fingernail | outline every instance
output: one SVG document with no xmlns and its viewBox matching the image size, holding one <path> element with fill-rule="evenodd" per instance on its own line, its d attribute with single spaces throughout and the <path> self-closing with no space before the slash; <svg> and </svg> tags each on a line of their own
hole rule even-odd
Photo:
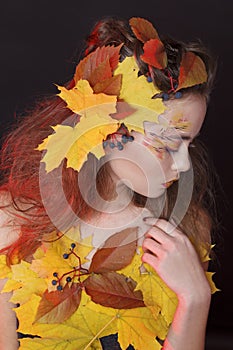
<svg viewBox="0 0 233 350">
<path fill-rule="evenodd" d="M 143 221 L 151 220 L 149 219 L 155 219 L 155 217 L 145 217 L 144 216 Z"/>
</svg>

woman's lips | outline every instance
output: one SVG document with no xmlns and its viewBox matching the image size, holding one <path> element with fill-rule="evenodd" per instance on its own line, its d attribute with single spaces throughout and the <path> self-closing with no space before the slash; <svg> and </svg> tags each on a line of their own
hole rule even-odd
<svg viewBox="0 0 233 350">
<path fill-rule="evenodd" d="M 176 180 L 177 182 L 177 179 L 174 179 L 172 180 L 162 184 L 163 186 L 163 187 L 167 188 L 171 186 Z"/>
</svg>

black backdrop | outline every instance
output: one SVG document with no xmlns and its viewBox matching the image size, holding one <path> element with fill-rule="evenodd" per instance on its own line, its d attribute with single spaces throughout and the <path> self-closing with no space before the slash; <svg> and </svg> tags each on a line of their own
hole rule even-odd
<svg viewBox="0 0 233 350">
<path fill-rule="evenodd" d="M 224 242 L 215 247 L 219 262 L 214 268 L 216 272 L 215 280 L 221 291 L 213 296 L 208 323 L 208 349 L 233 349 L 233 305 L 232 301 L 233 289 L 231 281 L 233 274 L 233 268 L 231 254 L 233 242 L 232 167 L 231 143 L 233 138 L 232 127 L 232 94 L 233 76 L 232 72 L 233 4 L 230 0 L 198 0 L 194 1 L 180 0 L 163 0 L 144 1 L 137 3 L 130 1 L 104 1 L 42 0 L 2 0 L 0 6 L 0 120 L 0 131 L 1 135 L 7 132 L 15 118 L 25 107 L 38 97 L 57 92 L 54 83 L 63 84 L 71 78 L 74 71 L 74 57 L 79 57 L 84 45 L 83 40 L 89 32 L 95 22 L 102 17 L 112 15 L 128 19 L 133 16 L 145 17 L 153 22 L 160 33 L 167 34 L 183 40 L 190 40 L 200 38 L 212 51 L 218 58 L 218 69 L 216 86 L 213 92 L 205 123 L 200 137 L 204 141 L 208 148 L 220 178 L 224 194 L 218 189 L 218 197 L 219 216 L 222 224 L 221 233 Z"/>
</svg>

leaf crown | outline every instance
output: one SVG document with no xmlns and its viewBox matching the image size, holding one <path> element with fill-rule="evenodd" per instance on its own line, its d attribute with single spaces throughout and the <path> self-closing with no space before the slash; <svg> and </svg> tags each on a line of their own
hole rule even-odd
<svg viewBox="0 0 233 350">
<path fill-rule="evenodd" d="M 156 84 L 151 84 L 153 78 L 152 74 L 147 76 L 141 74 L 136 58 L 132 56 L 126 58 L 120 63 L 120 53 L 123 43 L 117 46 L 111 45 L 99 47 L 80 61 L 76 68 L 73 80 L 73 86 L 70 90 L 58 85 L 60 92 L 58 96 L 66 102 L 68 108 L 80 116 L 79 122 L 74 128 L 63 125 L 52 126 L 54 133 L 42 142 L 37 149 L 47 151 L 43 159 L 46 164 L 46 170 L 50 171 L 59 166 L 63 159 L 67 158 L 67 167 L 71 167 L 76 170 L 80 170 L 87 157 L 88 153 L 92 152 L 98 159 L 104 155 L 102 144 L 109 134 L 115 133 L 123 122 L 126 128 L 141 132 L 143 132 L 143 124 L 145 120 L 152 122 L 158 122 L 158 115 L 164 112 L 165 108 L 161 97 L 162 92 Z M 129 22 L 133 32 L 138 40 L 143 43 L 143 53 L 141 57 L 142 61 L 147 64 L 150 72 L 154 69 L 162 70 L 169 75 L 167 54 L 164 46 L 156 30 L 150 22 L 144 19 L 133 17 Z M 176 81 L 173 77 L 169 76 L 171 83 L 171 93 L 176 93 L 182 89 L 205 83 L 207 79 L 207 72 L 204 63 L 200 57 L 191 52 L 184 52 L 181 61 L 178 80 Z"/>
</svg>

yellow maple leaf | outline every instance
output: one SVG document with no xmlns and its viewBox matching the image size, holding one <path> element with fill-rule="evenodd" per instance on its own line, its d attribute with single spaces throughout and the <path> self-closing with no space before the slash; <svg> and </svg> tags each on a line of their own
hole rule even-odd
<svg viewBox="0 0 233 350">
<path fill-rule="evenodd" d="M 121 310 L 110 308 L 104 307 L 100 305 L 91 302 L 87 304 L 87 307 L 101 315 L 105 316 L 111 316 L 113 322 L 118 334 L 118 340 L 122 348 L 122 349 L 126 349 L 131 343 L 137 350 L 144 350 L 145 348 L 152 349 L 161 349 L 161 345 L 156 341 L 155 337 L 158 336 L 162 338 L 166 335 L 167 329 L 165 330 L 162 323 L 157 322 L 148 308 L 144 307 L 132 309 L 121 309 Z"/>
<path fill-rule="evenodd" d="M 113 74 L 122 74 L 122 85 L 120 95 L 120 99 L 122 99 L 136 109 L 134 113 L 128 117 L 124 118 L 124 123 L 134 125 L 134 130 L 141 131 L 135 128 L 140 126 L 142 130 L 143 129 L 142 125 L 143 121 L 158 122 L 158 115 L 164 112 L 165 106 L 160 98 L 158 99 L 153 99 L 153 96 L 161 92 L 152 83 L 148 83 L 144 75 L 138 76 L 139 69 L 135 60 L 134 57 L 127 57 L 123 62 L 119 63 L 118 67 Z"/>
<path fill-rule="evenodd" d="M 32 293 L 39 294 L 37 295 L 42 295 L 46 288 L 47 287 L 45 281 L 37 276 L 35 272 L 31 270 L 31 264 L 24 261 L 22 261 L 18 264 L 11 266 L 12 272 L 12 277 L 6 283 L 3 292 L 7 292 L 14 291 L 12 296 L 11 301 L 15 303 L 19 303 L 22 305 L 30 299 Z"/>
<path fill-rule="evenodd" d="M 94 310 L 85 307 L 89 301 L 89 297 L 83 292 L 79 308 L 69 319 L 62 323 L 58 324 L 52 324 L 38 323 L 34 322 L 38 306 L 41 298 L 33 294 L 30 301 L 19 308 L 15 309 L 18 319 L 19 317 L 20 322 L 18 331 L 23 333 L 35 335 L 42 337 L 44 339 L 32 339 L 29 341 L 20 340 L 21 345 L 20 349 L 35 349 L 35 345 L 39 350 L 43 344 L 45 349 L 71 349 L 69 350 L 78 349 L 101 349 L 98 338 L 107 334 L 111 334 L 116 331 L 116 328 L 112 328 L 112 323 L 115 318 L 111 316 L 100 314 Z"/>
<path fill-rule="evenodd" d="M 75 113 L 81 115 L 85 115 L 89 114 L 90 108 L 95 106 L 97 115 L 104 112 L 108 114 L 116 112 L 115 111 L 116 96 L 111 95 L 107 95 L 103 93 L 94 94 L 92 88 L 87 80 L 80 79 L 77 83 L 73 89 L 68 90 L 64 87 L 58 86 L 60 93 L 58 96 L 64 100 L 67 104 L 67 107 Z M 93 115 L 93 112 L 90 113 Z"/>
<path fill-rule="evenodd" d="M 42 159 L 42 161 L 46 163 L 46 171 L 49 172 L 58 167 L 65 158 L 67 158 L 67 167 L 71 167 L 76 170 L 80 170 L 80 169 L 87 158 L 87 153 L 92 152 L 98 159 L 105 154 L 104 153 L 102 143 L 106 136 L 116 131 L 118 127 L 118 121 L 105 114 L 101 114 L 102 105 L 98 107 L 100 111 L 97 113 L 96 107 L 90 109 L 88 115 L 82 116 L 80 121 L 74 128 L 66 125 L 58 125 L 53 127 L 54 133 L 50 135 L 38 146 L 37 150 L 46 150 L 46 152 Z"/>
<path fill-rule="evenodd" d="M 0 279 L 6 278 L 10 276 L 11 274 L 11 270 L 9 266 L 7 266 L 6 259 L 6 255 L 0 255 Z"/>
</svg>

